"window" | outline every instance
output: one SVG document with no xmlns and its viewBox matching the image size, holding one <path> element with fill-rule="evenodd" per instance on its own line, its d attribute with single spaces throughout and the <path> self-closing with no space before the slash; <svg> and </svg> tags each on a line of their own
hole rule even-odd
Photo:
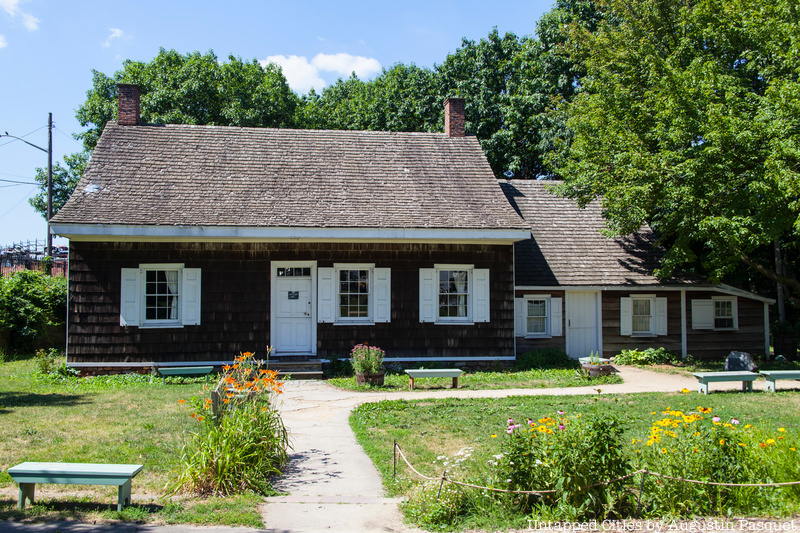
<svg viewBox="0 0 800 533">
<path fill-rule="evenodd" d="M 632 298 L 632 334 L 653 334 L 653 316 L 652 311 L 654 298 Z"/>
<path fill-rule="evenodd" d="M 157 327 L 177 327 L 200 324 L 200 296 L 201 278 L 200 269 L 192 268 L 185 268 L 183 264 L 143 264 L 136 268 L 121 268 L 121 291 L 120 326 Z"/>
<path fill-rule="evenodd" d="M 366 269 L 338 269 L 339 285 L 339 310 L 338 319 L 369 319 L 370 287 L 369 276 L 370 278 L 370 270 Z"/>
<path fill-rule="evenodd" d="M 714 325 L 715 329 L 730 329 L 734 327 L 733 300 L 724 300 L 716 299 L 714 302 Z"/>
<path fill-rule="evenodd" d="M 738 319 L 737 298 L 734 296 L 716 296 L 709 299 L 694 299 L 691 301 L 692 323 L 692 329 L 697 330 L 734 330 L 738 329 Z"/>
<path fill-rule="evenodd" d="M 667 323 L 668 303 L 666 297 L 658 297 L 654 294 L 633 294 L 628 297 L 621 297 L 620 302 L 620 335 L 646 337 L 651 336 L 667 335 Z"/>
<path fill-rule="evenodd" d="M 391 268 L 377 268 L 372 264 L 337 264 L 332 267 L 321 267 L 317 269 L 318 277 L 318 320 L 321 324 L 330 322 L 340 324 L 389 322 L 391 318 Z"/>
<path fill-rule="evenodd" d="M 548 315 L 547 311 L 548 303 L 548 299 L 526 299 L 527 306 L 526 321 L 526 333 L 533 335 L 547 335 L 548 331 Z"/>
<path fill-rule="evenodd" d="M 470 295 L 469 289 L 470 275 L 469 270 L 439 270 L 439 312 L 438 316 L 440 319 L 457 318 L 462 320 L 468 317 L 468 303 Z"/>
<path fill-rule="evenodd" d="M 471 265 L 435 265 L 434 268 L 420 269 L 420 322 L 460 323 L 489 322 L 489 269 L 476 269 Z"/>
</svg>

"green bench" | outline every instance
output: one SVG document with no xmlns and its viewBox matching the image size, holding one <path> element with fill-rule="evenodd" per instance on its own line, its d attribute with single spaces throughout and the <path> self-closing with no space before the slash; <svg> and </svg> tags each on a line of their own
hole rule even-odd
<svg viewBox="0 0 800 533">
<path fill-rule="evenodd" d="M 452 377 L 452 388 L 458 388 L 458 377 L 462 375 L 463 371 L 459 369 L 408 369 L 404 371 L 409 377 L 409 383 L 410 389 L 414 390 L 414 380 L 418 378 L 431 378 Z"/>
<path fill-rule="evenodd" d="M 747 371 L 723 371 L 721 372 L 704 372 L 692 373 L 699 380 L 699 393 L 708 394 L 709 390 L 709 383 L 714 382 L 731 382 L 742 381 L 742 391 L 752 391 L 753 386 L 753 382 L 760 374 Z"/>
<path fill-rule="evenodd" d="M 780 379 L 789 379 L 800 380 L 800 371 L 796 370 L 768 370 L 759 372 L 766 377 L 766 390 L 772 392 L 776 392 L 776 381 Z"/>
<path fill-rule="evenodd" d="M 27 498 L 32 505 L 34 501 L 35 483 L 103 485 L 118 485 L 118 502 L 117 509 L 120 513 L 126 505 L 130 505 L 132 478 L 142 470 L 144 465 L 122 464 L 25 462 L 8 469 L 9 474 L 15 482 L 19 483 L 19 495 L 18 508 L 23 509 Z"/>
<path fill-rule="evenodd" d="M 214 367 L 212 366 L 192 366 L 188 367 L 155 367 L 159 374 L 162 376 L 164 385 L 166 382 L 166 376 L 189 376 L 206 375 L 206 383 L 208 383 L 208 375 L 213 371 Z"/>
</svg>

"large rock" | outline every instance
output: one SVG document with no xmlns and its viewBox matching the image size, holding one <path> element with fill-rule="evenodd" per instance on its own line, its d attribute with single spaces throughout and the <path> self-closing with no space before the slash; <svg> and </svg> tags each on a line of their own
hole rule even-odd
<svg viewBox="0 0 800 533">
<path fill-rule="evenodd" d="M 757 372 L 758 368 L 749 353 L 744 352 L 732 351 L 727 357 L 725 361 L 725 371 L 746 371 Z"/>
</svg>

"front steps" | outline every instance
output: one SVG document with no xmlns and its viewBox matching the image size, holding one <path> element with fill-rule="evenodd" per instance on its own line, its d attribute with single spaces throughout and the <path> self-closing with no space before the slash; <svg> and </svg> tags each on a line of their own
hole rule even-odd
<svg viewBox="0 0 800 533">
<path fill-rule="evenodd" d="M 289 376 L 295 380 L 323 379 L 322 365 L 322 361 L 318 359 L 302 360 L 288 357 L 284 358 L 275 357 L 270 359 L 267 366 L 268 369 L 277 371 L 278 378 L 285 378 Z"/>
</svg>

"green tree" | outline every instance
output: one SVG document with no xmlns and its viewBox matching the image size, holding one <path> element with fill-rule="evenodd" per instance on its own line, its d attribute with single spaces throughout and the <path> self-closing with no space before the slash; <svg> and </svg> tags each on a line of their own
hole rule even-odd
<svg viewBox="0 0 800 533">
<path fill-rule="evenodd" d="M 84 151 L 64 156 L 65 167 L 57 162 L 53 165 L 52 182 L 52 207 L 54 216 L 70 197 L 88 162 L 89 152 Z M 28 200 L 31 206 L 45 218 L 47 214 L 47 169 L 37 168 L 35 178 L 40 185 L 40 191 Z"/>
<path fill-rule="evenodd" d="M 776 0 L 766 3 L 755 0 L 600 0 L 609 17 L 593 32 L 573 25 L 569 44 L 587 67 L 581 90 L 565 108 L 574 138 L 567 154 L 551 157 L 556 171 L 566 179 L 560 191 L 583 204 L 600 197 L 610 233 L 628 234 L 648 222 L 669 248 L 660 275 L 667 276 L 677 267 L 700 260 L 713 279 L 721 280 L 743 263 L 769 279 L 782 282 L 800 295 L 800 283 L 795 275 L 780 276 L 768 261 L 760 260 L 775 240 L 796 244 L 800 230 L 800 81 L 800 8 L 794 0 Z"/>
</svg>

